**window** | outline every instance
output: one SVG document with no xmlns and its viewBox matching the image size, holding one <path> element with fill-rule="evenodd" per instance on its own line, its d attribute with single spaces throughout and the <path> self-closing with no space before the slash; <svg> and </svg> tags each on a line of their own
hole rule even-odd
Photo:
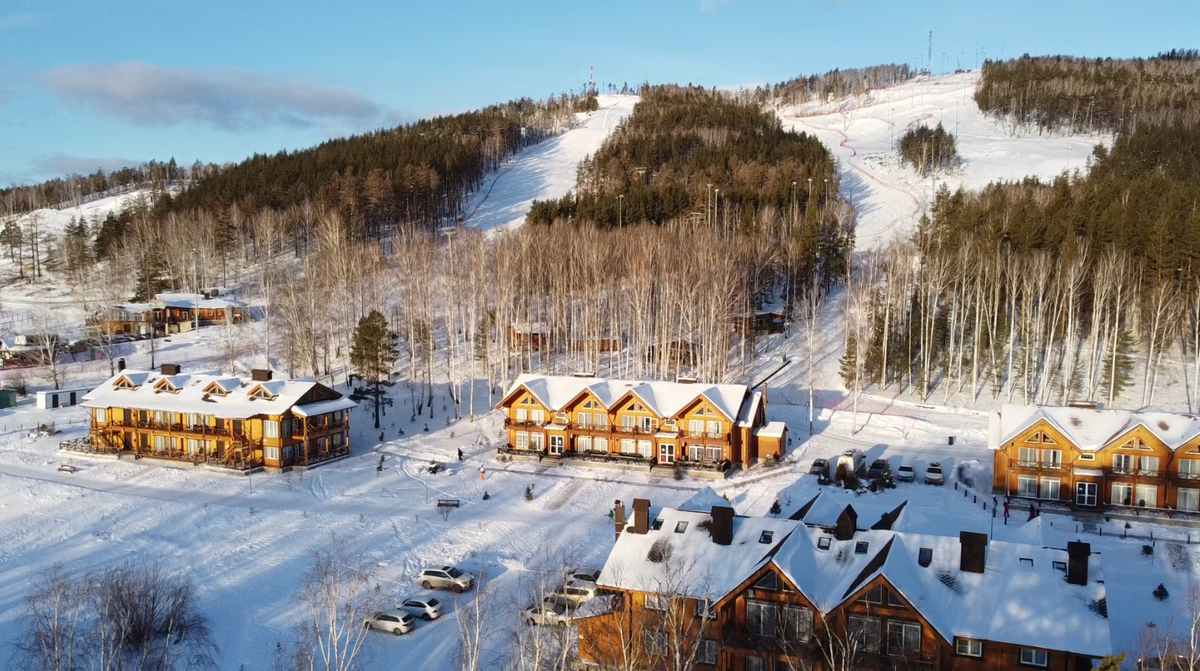
<svg viewBox="0 0 1200 671">
<path fill-rule="evenodd" d="M 1067 568 L 1067 563 L 1062 561 L 1058 561 L 1054 560 L 1056 561 L 1052 561 L 1052 567 L 1057 570 L 1061 571 L 1065 573 Z"/>
<path fill-rule="evenodd" d="M 765 530 L 761 532 L 759 540 L 760 544 L 769 544 L 773 542 L 773 531 Z"/>
<path fill-rule="evenodd" d="M 1056 442 L 1045 433 L 1040 434 L 1041 442 L 1044 444 L 1056 444 Z"/>
<path fill-rule="evenodd" d="M 828 551 L 831 545 L 831 537 L 827 536 L 823 536 L 818 539 L 817 545 L 819 550 Z"/>
<path fill-rule="evenodd" d="M 576 451 L 581 452 L 590 452 L 592 448 L 592 438 L 589 436 L 580 436 L 576 438 Z"/>
<path fill-rule="evenodd" d="M 529 434 L 526 432 L 517 432 L 515 435 L 515 449 L 522 450 L 528 450 L 529 446 Z"/>
<path fill-rule="evenodd" d="M 638 454 L 644 458 L 650 458 L 653 454 L 653 445 L 652 441 L 647 441 L 639 440 L 637 443 Z"/>
<path fill-rule="evenodd" d="M 656 518 L 651 524 L 650 529 L 656 531 L 661 530 L 664 521 L 660 518 Z"/>
<path fill-rule="evenodd" d="M 746 599 L 746 627 L 751 634 L 768 637 L 775 637 L 778 633 L 776 619 L 777 611 L 775 605 L 771 603 Z"/>
<path fill-rule="evenodd" d="M 344 442 L 345 434 L 341 433 L 331 435 L 331 440 L 333 447 L 340 447 Z"/>
<path fill-rule="evenodd" d="M 778 580 L 777 576 L 774 572 L 768 571 L 754 585 L 754 589 L 773 591 L 778 589 Z"/>
<path fill-rule="evenodd" d="M 974 657 L 978 658 L 982 657 L 982 641 L 973 639 L 957 638 L 955 641 L 956 653 L 961 656 Z"/>
<path fill-rule="evenodd" d="M 866 541 L 857 541 L 855 547 L 855 554 L 867 554 L 869 547 L 869 543 Z"/>
<path fill-rule="evenodd" d="M 289 446 L 284 446 L 282 452 L 284 460 L 291 460 L 293 457 L 293 447 Z"/>
<path fill-rule="evenodd" d="M 1182 479 L 1200 479 L 1200 460 L 1194 459 L 1179 459 L 1179 477 Z"/>
<path fill-rule="evenodd" d="M 1026 566 L 1032 568 L 1034 564 L 1033 563 L 1033 558 L 1024 557 L 1019 558 L 1019 562 L 1022 566 Z"/>
<path fill-rule="evenodd" d="M 1041 482 L 1040 494 L 1040 498 L 1045 499 L 1051 499 L 1055 500 L 1059 499 L 1060 489 L 1060 480 L 1056 478 L 1043 478 Z"/>
<path fill-rule="evenodd" d="M 889 620 L 887 625 L 888 637 L 888 654 L 893 656 L 914 657 L 919 656 L 921 639 L 921 627 L 919 623 L 901 620 Z"/>
<path fill-rule="evenodd" d="M 902 608 L 906 606 L 901 599 L 899 595 L 895 590 L 889 589 L 887 595 L 887 600 L 888 606 Z"/>
<path fill-rule="evenodd" d="M 1085 453 L 1081 453 L 1078 457 L 1078 461 L 1087 462 L 1093 462 L 1095 459 L 1095 454 L 1090 452 Z"/>
<path fill-rule="evenodd" d="M 1157 476 L 1159 460 L 1157 457 L 1143 456 L 1138 456 L 1137 461 L 1137 467 L 1139 475 L 1150 476 Z"/>
<path fill-rule="evenodd" d="M 650 656 L 659 657 L 666 656 L 668 649 L 668 636 L 666 632 L 660 631 L 646 631 L 647 652 Z"/>
<path fill-rule="evenodd" d="M 1132 455 L 1120 454 L 1116 454 L 1113 458 L 1113 469 L 1114 473 L 1120 473 L 1127 474 L 1133 472 L 1133 468 L 1134 460 Z"/>
<path fill-rule="evenodd" d="M 530 419 L 532 423 L 536 425 L 540 425 L 544 424 L 545 419 L 545 415 L 543 410 L 539 409 L 530 410 Z"/>
<path fill-rule="evenodd" d="M 876 617 L 857 615 L 849 615 L 848 620 L 848 632 L 851 638 L 859 642 L 862 651 L 879 653 L 881 633 L 880 620 Z"/>
<path fill-rule="evenodd" d="M 187 451 L 189 455 L 195 455 L 199 450 L 200 445 L 200 441 L 196 439 L 187 439 L 186 444 Z"/>
<path fill-rule="evenodd" d="M 581 428 L 590 428 L 591 424 L 591 413 L 580 413 L 578 416 L 578 423 Z"/>
<path fill-rule="evenodd" d="M 265 457 L 267 460 L 278 461 L 280 457 L 280 449 L 277 447 L 266 447 L 265 450 Z"/>
<path fill-rule="evenodd" d="M 650 417 L 641 417 L 639 420 L 639 428 L 644 433 L 652 433 L 655 429 L 655 420 Z"/>
<path fill-rule="evenodd" d="M 593 423 L 596 429 L 601 430 L 606 430 L 608 426 L 608 415 L 605 413 L 593 413 Z"/>
<path fill-rule="evenodd" d="M 593 451 L 604 453 L 608 453 L 608 438 L 594 438 L 593 443 Z"/>
<path fill-rule="evenodd" d="M 717 662 L 717 642 L 712 639 L 701 638 L 698 653 L 698 660 L 700 664 L 709 665 L 715 665 Z"/>
<path fill-rule="evenodd" d="M 707 422 L 707 436 L 710 438 L 720 438 L 722 434 L 722 422 L 718 421 L 710 421 Z"/>
<path fill-rule="evenodd" d="M 1137 505 L 1140 507 L 1157 508 L 1157 487 L 1153 485 L 1138 485 L 1135 492 Z"/>
<path fill-rule="evenodd" d="M 1035 448 L 1030 448 L 1022 447 L 1019 451 L 1019 465 L 1030 467 L 1037 466 L 1038 462 L 1038 450 Z"/>
<path fill-rule="evenodd" d="M 700 462 L 704 460 L 704 453 L 705 449 L 703 445 L 693 445 L 688 446 L 688 457 L 690 461 L 696 462 Z"/>
<path fill-rule="evenodd" d="M 100 408 L 96 410 L 95 416 L 98 423 L 107 423 L 107 410 L 104 408 Z"/>
<path fill-rule="evenodd" d="M 693 436 L 699 436 L 703 434 L 704 428 L 704 421 L 696 419 L 689 419 L 688 424 L 688 433 Z"/>
<path fill-rule="evenodd" d="M 708 461 L 717 462 L 723 460 L 723 450 L 721 446 L 717 445 L 708 445 L 706 448 L 706 456 Z"/>
<path fill-rule="evenodd" d="M 1054 450 L 1042 450 L 1042 464 L 1043 468 L 1058 469 L 1062 468 L 1062 451 L 1056 449 Z"/>
<path fill-rule="evenodd" d="M 811 610 L 802 606 L 787 605 L 783 607 L 783 631 L 788 640 L 804 642 L 808 641 L 811 637 L 813 629 L 813 614 Z"/>
<path fill-rule="evenodd" d="M 620 443 L 621 449 L 622 454 L 634 454 L 636 444 L 634 440 L 630 439 L 621 439 Z"/>
<path fill-rule="evenodd" d="M 1200 489 L 1184 489 L 1182 488 L 1178 490 L 1177 503 L 1177 510 L 1195 512 L 1200 511 Z"/>
<path fill-rule="evenodd" d="M 161 436 L 154 436 L 154 448 L 156 452 L 163 452 L 166 448 L 166 442 L 165 437 Z"/>
<path fill-rule="evenodd" d="M 280 429 L 278 421 L 268 420 L 263 421 L 263 434 L 265 438 L 277 439 L 280 435 L 279 430 Z"/>
<path fill-rule="evenodd" d="M 746 671 L 771 671 L 771 665 L 769 661 L 763 658 L 757 657 L 746 657 Z"/>
<path fill-rule="evenodd" d="M 545 435 L 540 433 L 530 433 L 530 447 L 535 451 L 545 451 Z"/>
<path fill-rule="evenodd" d="M 697 600 L 695 603 L 695 610 L 694 614 L 696 618 L 704 618 L 711 619 L 715 618 L 715 613 L 709 609 L 709 604 L 708 600 Z"/>
<path fill-rule="evenodd" d="M 863 603 L 876 604 L 882 603 L 882 585 L 875 585 L 864 592 L 859 601 Z"/>
<path fill-rule="evenodd" d="M 1042 667 L 1048 666 L 1048 655 L 1045 650 L 1026 648 L 1021 648 L 1020 653 L 1020 663 L 1024 665 Z"/>
<path fill-rule="evenodd" d="M 1127 506 L 1132 505 L 1133 501 L 1132 494 L 1133 496 L 1132 485 L 1125 483 L 1113 483 L 1112 488 L 1112 494 L 1111 503 L 1114 505 L 1123 505 Z"/>
<path fill-rule="evenodd" d="M 932 548 L 927 548 L 923 547 L 919 549 L 918 564 L 922 566 L 929 566 L 932 561 Z"/>
<path fill-rule="evenodd" d="M 1036 498 L 1038 485 L 1037 478 L 1032 476 L 1018 476 L 1017 481 L 1017 496 L 1027 498 Z"/>
<path fill-rule="evenodd" d="M 622 415 L 621 420 L 622 428 L 628 432 L 632 432 L 636 421 L 636 417 L 631 415 Z"/>
<path fill-rule="evenodd" d="M 645 609 L 652 610 L 667 611 L 669 607 L 670 599 L 668 596 L 652 594 L 645 595 L 644 604 Z"/>
</svg>

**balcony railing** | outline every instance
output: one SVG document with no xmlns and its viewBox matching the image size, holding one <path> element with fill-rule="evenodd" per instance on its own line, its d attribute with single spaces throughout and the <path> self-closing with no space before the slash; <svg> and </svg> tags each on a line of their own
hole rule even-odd
<svg viewBox="0 0 1200 671">
<path fill-rule="evenodd" d="M 1131 466 L 1127 467 L 1123 466 L 1114 466 L 1111 470 L 1112 474 L 1125 475 L 1132 475 L 1134 472 L 1134 468 Z"/>
<path fill-rule="evenodd" d="M 1062 462 L 1043 462 L 1042 467 L 1043 469 L 1056 470 L 1062 470 Z"/>
<path fill-rule="evenodd" d="M 1144 477 L 1156 477 L 1159 475 L 1159 471 L 1157 469 L 1153 470 L 1143 469 L 1138 469 L 1137 474 Z"/>
<path fill-rule="evenodd" d="M 1017 462 L 1017 466 L 1025 468 L 1036 468 L 1039 466 L 1039 462 L 1036 460 L 1021 460 Z"/>
<path fill-rule="evenodd" d="M 1200 480 L 1200 473 L 1188 472 L 1180 472 L 1177 477 L 1182 480 Z"/>
<path fill-rule="evenodd" d="M 536 421 L 527 419 L 525 420 L 521 420 L 510 418 L 506 418 L 504 424 L 505 428 L 515 428 L 530 427 L 539 428 L 545 425 L 545 421 Z"/>
</svg>

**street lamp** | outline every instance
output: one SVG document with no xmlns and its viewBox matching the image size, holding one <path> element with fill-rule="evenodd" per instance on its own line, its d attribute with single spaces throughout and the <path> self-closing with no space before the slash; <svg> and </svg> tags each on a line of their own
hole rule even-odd
<svg viewBox="0 0 1200 671">
<path fill-rule="evenodd" d="M 198 260 L 198 251 L 194 247 L 191 251 L 193 269 L 192 286 L 195 295 L 193 308 L 194 328 L 198 333 L 199 323 L 199 313 L 200 293 L 197 280 Z"/>
</svg>

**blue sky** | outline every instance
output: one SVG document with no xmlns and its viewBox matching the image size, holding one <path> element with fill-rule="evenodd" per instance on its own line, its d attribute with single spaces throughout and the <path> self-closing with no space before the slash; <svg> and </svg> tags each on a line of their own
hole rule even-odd
<svg viewBox="0 0 1200 671">
<path fill-rule="evenodd" d="M 334 1 L 214 0 L 186 3 L 175 0 L 4 0 L 0 5 L 0 185 L 152 159 L 235 161 L 252 154 L 305 147 L 329 138 L 435 114 L 461 111 L 522 96 L 537 97 L 582 87 L 593 64 L 598 82 L 670 82 L 728 86 L 780 81 L 801 74 L 886 62 L 924 63 L 928 30 L 934 30 L 934 68 L 973 67 L 980 49 L 989 56 L 1056 53 L 1090 56 L 1139 56 L 1171 48 L 1200 47 L 1200 4 L 1192 0 L 1055 0 L 986 2 L 961 0 L 610 0 L 589 2 L 421 0 Z"/>
</svg>

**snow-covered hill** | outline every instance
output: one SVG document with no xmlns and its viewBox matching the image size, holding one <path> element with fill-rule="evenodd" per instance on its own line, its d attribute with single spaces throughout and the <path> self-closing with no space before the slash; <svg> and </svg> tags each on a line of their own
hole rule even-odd
<svg viewBox="0 0 1200 671">
<path fill-rule="evenodd" d="M 1083 169 L 1095 145 L 1111 143 L 1111 137 L 1090 135 L 1037 134 L 983 114 L 972 98 L 980 77 L 978 70 L 960 74 L 917 78 L 896 86 L 871 91 L 867 96 L 780 109 L 779 113 L 786 127 L 813 134 L 827 146 L 841 165 L 843 194 L 858 209 L 857 246 L 864 250 L 886 242 L 896 233 L 912 230 L 932 197 L 933 179 L 920 179 L 910 167 L 900 165 L 893 147 L 907 129 L 922 125 L 934 126 L 939 123 L 957 136 L 962 165 L 948 174 L 936 175 L 937 184 L 945 183 L 951 188 L 979 189 L 992 182 L 1018 180 L 1031 176 L 1047 179 L 1067 171 Z"/>
<path fill-rule="evenodd" d="M 483 230 L 517 226 L 523 223 L 533 201 L 562 197 L 575 187 L 577 166 L 586 156 L 597 151 L 622 120 L 631 113 L 639 98 L 635 96 L 599 96 L 599 111 L 578 115 L 581 121 L 576 127 L 556 137 L 524 150 L 506 163 L 473 198 L 468 206 L 465 224 Z"/>
</svg>

